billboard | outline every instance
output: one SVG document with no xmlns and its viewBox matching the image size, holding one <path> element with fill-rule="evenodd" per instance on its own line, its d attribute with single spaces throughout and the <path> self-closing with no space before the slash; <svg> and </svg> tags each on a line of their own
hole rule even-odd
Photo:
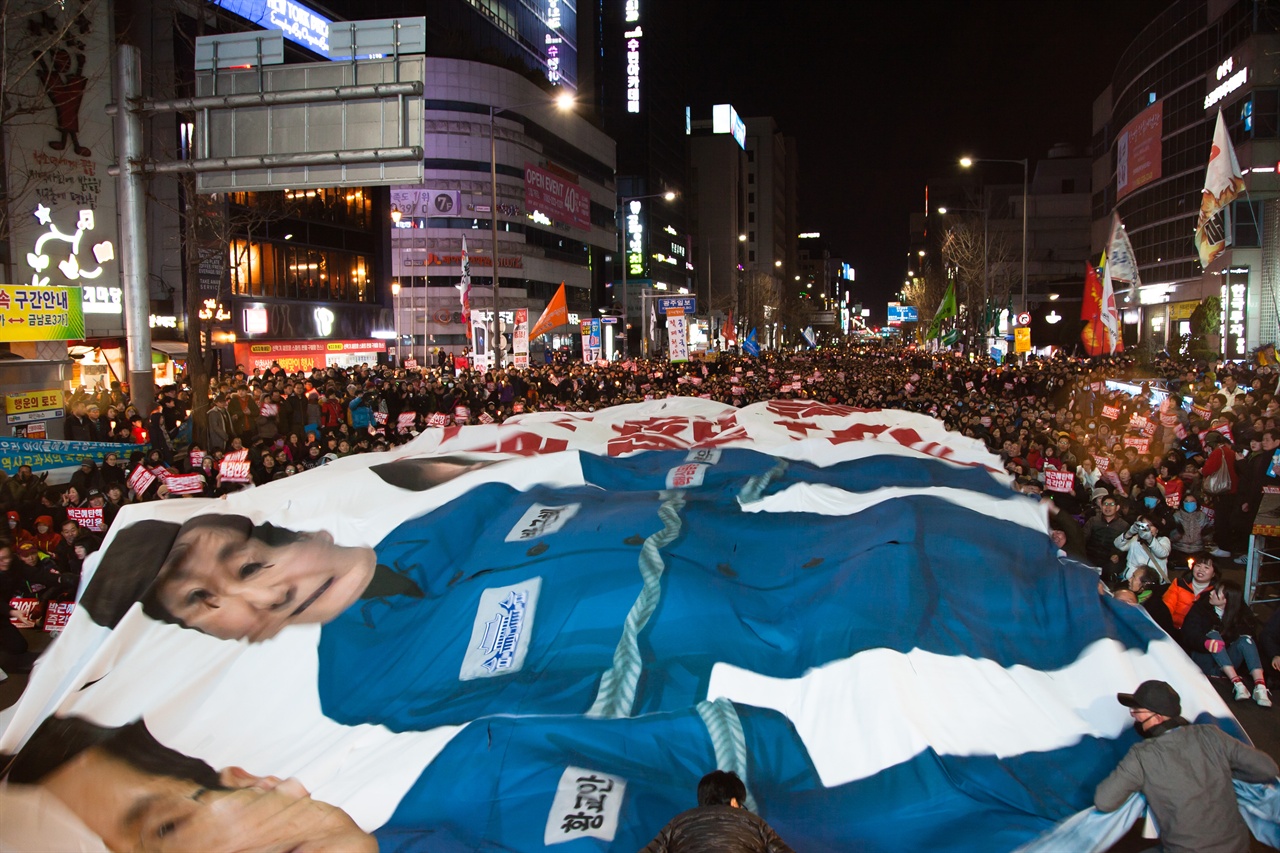
<svg viewBox="0 0 1280 853">
<path fill-rule="evenodd" d="M 418 186 L 396 186 L 391 188 L 390 199 L 393 210 L 398 210 L 403 218 L 407 219 L 429 217 L 456 217 L 462 215 L 461 194 L 459 190 L 422 188 Z"/>
<path fill-rule="evenodd" d="M 552 220 L 586 230 L 591 230 L 590 209 L 590 194 L 576 183 L 527 162 L 525 168 L 525 206 L 531 212 L 538 211 Z"/>
<path fill-rule="evenodd" d="M 908 322 L 913 323 L 918 322 L 918 311 L 915 306 L 901 305 L 897 303 L 888 303 L 887 325 L 900 325 Z"/>
<path fill-rule="evenodd" d="M 1161 177 L 1162 140 L 1162 117 L 1163 101 L 1158 101 L 1128 123 L 1117 137 L 1116 160 L 1117 200 L 1142 186 Z"/>
<path fill-rule="evenodd" d="M 720 134 L 730 134 L 744 151 L 746 133 L 745 124 L 731 105 L 727 104 L 719 104 L 712 107 L 712 125 L 713 133 Z"/>
</svg>

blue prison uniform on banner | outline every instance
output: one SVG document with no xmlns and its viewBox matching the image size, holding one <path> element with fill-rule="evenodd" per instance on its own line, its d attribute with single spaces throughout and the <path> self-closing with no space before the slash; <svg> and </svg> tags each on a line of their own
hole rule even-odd
<svg viewBox="0 0 1280 853">
<path fill-rule="evenodd" d="M 922 650 L 1050 670 L 1067 665 L 1099 637 L 1116 637 L 1141 649 L 1157 630 L 1117 608 L 1100 607 L 1092 573 L 1060 569 L 1044 534 L 925 494 L 889 499 L 850 516 L 744 511 L 740 503 L 808 481 L 832 483 L 852 492 L 871 492 L 886 482 L 969 487 L 1022 501 L 982 472 L 925 459 L 857 460 L 826 468 L 779 460 L 755 452 L 728 450 L 701 472 L 701 484 L 667 491 L 668 472 L 685 463 L 687 452 L 652 452 L 621 459 L 581 456 L 587 486 L 519 491 L 495 482 L 479 486 L 425 516 L 404 522 L 377 546 L 378 563 L 414 581 L 423 593 L 359 601 L 321 631 L 319 690 L 324 714 L 344 724 L 379 723 L 397 731 L 422 730 L 496 714 L 584 714 L 593 708 L 642 592 L 650 595 L 649 611 L 630 638 L 641 667 L 622 682 L 607 717 L 686 710 L 704 698 L 712 666 L 720 661 L 773 677 L 797 678 L 810 668 L 869 649 Z M 666 532 L 670 540 L 649 550 L 660 559 L 660 574 L 645 593 L 643 542 Z M 987 579 L 998 568 L 999 584 Z"/>
<path fill-rule="evenodd" d="M 385 825 L 375 832 L 380 850 L 461 853 L 468 851 L 636 851 L 652 839 L 670 818 L 695 804 L 697 781 L 717 762 L 703 718 L 691 711 L 607 720 L 576 717 L 496 717 L 476 721 L 463 729 L 425 770 Z M 747 759 L 743 773 L 764 817 L 788 844 L 807 853 L 862 851 L 1013 850 L 1092 802 L 1093 785 L 1120 760 L 1137 736 L 1128 735 L 1115 741 L 1088 738 L 1070 748 L 998 759 L 992 756 L 941 756 L 929 751 L 869 778 L 831 788 L 822 787 L 790 722 L 775 711 L 738 706 Z M 617 800 L 576 801 L 568 811 L 553 808 L 567 767 L 579 768 L 574 777 L 609 781 Z M 595 814 L 615 830 L 612 839 L 584 836 L 573 816 Z"/>
</svg>

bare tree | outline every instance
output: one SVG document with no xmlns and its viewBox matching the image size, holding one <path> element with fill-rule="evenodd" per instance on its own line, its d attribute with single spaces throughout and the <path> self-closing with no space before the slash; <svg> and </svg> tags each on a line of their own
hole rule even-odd
<svg viewBox="0 0 1280 853">
<path fill-rule="evenodd" d="M 983 338 L 1000 310 L 1005 306 L 1020 273 L 1020 256 L 1016 254 L 1005 231 L 989 231 L 978 216 L 960 222 L 948 229 L 943 239 L 942 257 L 951 271 L 963 321 L 959 327 L 973 339 Z"/>
</svg>

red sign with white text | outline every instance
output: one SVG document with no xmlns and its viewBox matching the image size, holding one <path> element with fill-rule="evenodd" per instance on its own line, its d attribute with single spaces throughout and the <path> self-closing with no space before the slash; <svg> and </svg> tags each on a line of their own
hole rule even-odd
<svg viewBox="0 0 1280 853">
<path fill-rule="evenodd" d="M 529 213 L 537 211 L 553 220 L 585 230 L 591 231 L 590 208 L 590 194 L 579 185 L 565 178 L 542 169 L 530 163 L 525 164 L 525 206 Z"/>
</svg>

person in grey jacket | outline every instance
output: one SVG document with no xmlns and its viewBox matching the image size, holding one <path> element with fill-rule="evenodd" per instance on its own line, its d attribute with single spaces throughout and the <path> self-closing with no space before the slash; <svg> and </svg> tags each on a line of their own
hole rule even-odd
<svg viewBox="0 0 1280 853">
<path fill-rule="evenodd" d="M 669 822 L 640 853 L 795 853 L 763 819 L 744 808 L 742 804 L 746 797 L 745 785 L 735 773 L 717 770 L 703 777 L 697 786 L 698 807 L 682 812 Z"/>
<path fill-rule="evenodd" d="M 1167 853 L 1244 853 L 1250 848 L 1250 834 L 1240 814 L 1231 779 L 1262 783 L 1274 779 L 1280 770 L 1270 756 L 1243 743 L 1211 725 L 1193 725 L 1181 717 L 1180 695 L 1164 681 L 1146 681 L 1132 694 L 1117 694 L 1118 701 L 1127 707 L 1143 740 L 1132 747 L 1114 771 L 1095 789 L 1095 807 L 1104 812 L 1116 811 L 1134 792 L 1141 792 L 1148 802 L 1160 833 L 1162 848 Z"/>
</svg>

